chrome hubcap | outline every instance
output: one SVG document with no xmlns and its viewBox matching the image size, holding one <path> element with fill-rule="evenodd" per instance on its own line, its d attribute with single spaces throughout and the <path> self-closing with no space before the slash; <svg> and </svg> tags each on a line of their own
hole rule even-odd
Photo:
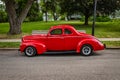
<svg viewBox="0 0 120 80">
<path fill-rule="evenodd" d="M 85 55 L 89 55 L 91 52 L 91 48 L 88 46 L 84 46 L 82 50 L 83 54 Z"/>
<path fill-rule="evenodd" d="M 32 47 L 28 47 L 27 49 L 26 47 L 26 53 L 29 57 L 30 56 L 34 54 L 34 49 Z"/>
</svg>

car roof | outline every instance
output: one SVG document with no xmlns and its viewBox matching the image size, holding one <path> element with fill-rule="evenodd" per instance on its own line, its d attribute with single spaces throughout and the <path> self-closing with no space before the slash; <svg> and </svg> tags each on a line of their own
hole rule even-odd
<svg viewBox="0 0 120 80">
<path fill-rule="evenodd" d="M 68 29 L 73 30 L 71 31 L 75 34 L 79 34 L 73 26 L 66 24 L 63 24 L 59 25 L 53 26 L 50 28 L 51 30 L 59 28 L 64 29 Z"/>
<path fill-rule="evenodd" d="M 65 24 L 61 25 L 53 26 L 50 28 L 75 28 L 73 26 Z"/>
</svg>

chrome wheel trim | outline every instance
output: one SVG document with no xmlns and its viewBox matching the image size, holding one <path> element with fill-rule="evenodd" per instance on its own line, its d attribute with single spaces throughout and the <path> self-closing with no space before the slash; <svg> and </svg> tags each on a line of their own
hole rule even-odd
<svg viewBox="0 0 120 80">
<path fill-rule="evenodd" d="M 91 47 L 87 46 L 84 46 L 82 49 L 82 53 L 85 55 L 90 55 L 92 50 Z"/>
<path fill-rule="evenodd" d="M 27 47 L 25 51 L 26 55 L 31 56 L 34 54 L 34 49 L 31 47 Z"/>
</svg>

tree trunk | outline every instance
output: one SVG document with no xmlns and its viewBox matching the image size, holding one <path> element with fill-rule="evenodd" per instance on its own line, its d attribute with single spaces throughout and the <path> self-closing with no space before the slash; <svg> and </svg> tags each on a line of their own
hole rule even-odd
<svg viewBox="0 0 120 80">
<path fill-rule="evenodd" d="M 45 11 L 45 21 L 48 22 L 48 18 L 47 11 Z"/>
<path fill-rule="evenodd" d="M 13 23 L 14 22 L 10 22 L 10 28 L 8 34 L 12 35 L 16 34 L 20 34 L 22 32 L 21 27 L 21 23 L 18 22 L 20 21 L 16 21 Z"/>
<path fill-rule="evenodd" d="M 66 19 L 67 17 L 67 21 L 71 20 L 69 19 L 69 15 L 67 13 Z"/>
<path fill-rule="evenodd" d="M 57 20 L 56 13 L 53 13 L 54 22 L 55 21 Z"/>
<path fill-rule="evenodd" d="M 85 20 L 84 25 L 88 25 L 88 21 L 89 17 L 88 15 L 85 15 Z"/>
<path fill-rule="evenodd" d="M 8 34 L 12 35 L 16 34 L 20 34 L 22 32 L 21 29 L 21 25 L 23 21 L 27 15 L 28 12 L 31 7 L 33 2 L 35 1 L 33 0 L 28 0 L 24 8 L 20 13 L 20 15 L 17 14 L 15 8 L 16 10 L 16 4 L 15 0 L 4 0 L 6 6 L 6 10 L 8 14 L 9 18 L 10 29 L 9 30 Z"/>
</svg>

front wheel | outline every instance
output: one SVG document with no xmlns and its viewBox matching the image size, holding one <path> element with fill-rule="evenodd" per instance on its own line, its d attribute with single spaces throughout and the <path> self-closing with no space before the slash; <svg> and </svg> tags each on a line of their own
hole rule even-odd
<svg viewBox="0 0 120 80">
<path fill-rule="evenodd" d="M 91 46 L 89 45 L 83 45 L 81 49 L 81 54 L 85 56 L 87 56 L 91 55 L 93 51 Z"/>
<path fill-rule="evenodd" d="M 35 48 L 31 46 L 27 47 L 24 51 L 25 55 L 29 57 L 35 56 L 36 54 L 37 53 Z"/>
</svg>

